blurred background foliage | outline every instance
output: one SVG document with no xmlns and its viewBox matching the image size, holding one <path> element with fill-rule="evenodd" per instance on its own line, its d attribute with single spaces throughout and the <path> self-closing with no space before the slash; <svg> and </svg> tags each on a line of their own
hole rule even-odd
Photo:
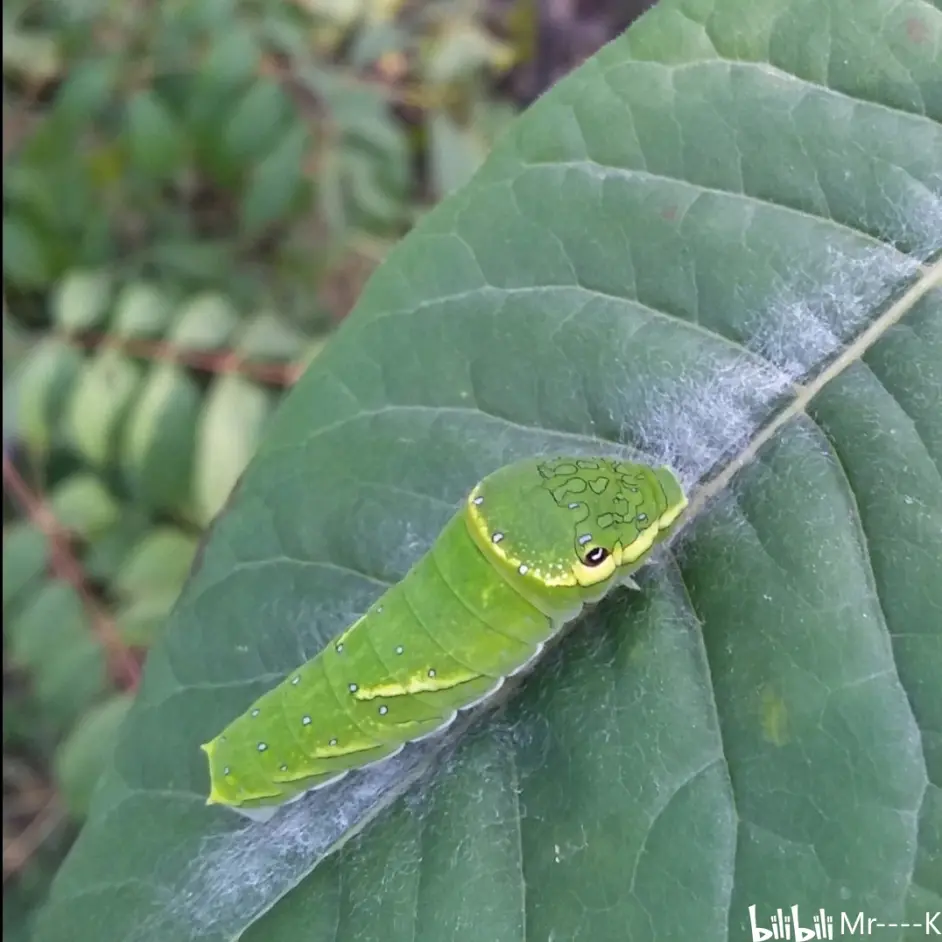
<svg viewBox="0 0 942 942">
<path fill-rule="evenodd" d="M 497 136 L 518 111 L 623 28 L 649 4 L 622 0 L 293 0 L 6 0 L 3 10 L 3 320 L 4 450 L 3 639 L 4 939 L 24 939 L 51 877 L 78 830 L 138 680 L 141 663 L 183 585 L 204 530 L 224 505 L 279 399 L 353 304 L 366 277 L 422 212 L 470 178 Z"/>
</svg>

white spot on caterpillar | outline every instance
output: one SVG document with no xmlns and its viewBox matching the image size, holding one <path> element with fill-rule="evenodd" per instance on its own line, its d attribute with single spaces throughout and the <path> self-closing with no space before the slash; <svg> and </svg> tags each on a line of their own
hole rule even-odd
<svg viewBox="0 0 942 942">
<path fill-rule="evenodd" d="M 228 767 L 224 767 L 223 772 L 224 776 L 229 776 L 230 774 L 230 767 L 226 766 Z"/>
<path fill-rule="evenodd" d="M 300 681 L 301 677 L 298 675 L 291 679 L 292 686 L 293 685 L 297 685 Z"/>
<path fill-rule="evenodd" d="M 286 764 L 282 764 L 279 768 L 281 772 L 286 772 L 288 769 L 288 765 Z"/>
<path fill-rule="evenodd" d="M 382 613 L 383 609 L 383 607 L 384 606 L 381 605 L 377 606 L 376 611 L 377 614 Z"/>
<path fill-rule="evenodd" d="M 383 705 L 379 706 L 378 711 L 380 715 L 386 715 L 388 712 L 388 708 L 386 705 Z"/>
<path fill-rule="evenodd" d="M 268 747 L 266 743 L 263 742 L 259 742 L 257 746 L 257 751 L 262 752 L 266 751 Z"/>
<path fill-rule="evenodd" d="M 500 532 L 495 532 L 492 536 L 492 543 L 496 544 L 500 543 L 504 537 L 504 534 Z"/>
<path fill-rule="evenodd" d="M 333 738 L 329 740 L 328 745 L 332 747 L 336 746 L 338 744 L 338 740 L 335 738 Z"/>
<path fill-rule="evenodd" d="M 646 521 L 648 518 L 646 514 L 644 513 L 639 513 L 636 517 L 636 521 L 642 522 Z"/>
<path fill-rule="evenodd" d="M 344 646 L 342 643 L 338 643 L 335 648 L 335 649 L 338 654 L 343 652 Z"/>
<path fill-rule="evenodd" d="M 404 646 L 400 645 L 396 647 L 395 652 L 397 655 L 401 655 L 404 651 Z"/>
<path fill-rule="evenodd" d="M 529 571 L 529 567 L 525 564 L 521 564 L 518 569 L 518 572 L 523 575 L 524 575 Z"/>
<path fill-rule="evenodd" d="M 359 689 L 357 684 L 355 683 L 351 683 L 347 686 L 350 691 L 350 692 L 354 693 Z"/>
<path fill-rule="evenodd" d="M 312 721 L 310 715 L 306 715 L 302 717 L 302 724 L 306 726 L 311 724 Z"/>
<path fill-rule="evenodd" d="M 478 496 L 474 498 L 473 499 L 473 503 L 476 505 L 480 506 L 483 502 L 484 499 L 483 496 Z"/>
<path fill-rule="evenodd" d="M 254 717 L 258 716 L 260 713 L 260 709 L 256 708 L 251 711 L 251 716 Z"/>
<path fill-rule="evenodd" d="M 569 506 L 570 511 L 571 510 L 575 510 L 579 505 L 578 501 L 573 501 Z"/>
<path fill-rule="evenodd" d="M 579 537 L 578 541 L 580 545 L 584 545 L 589 542 L 592 538 L 591 534 L 584 534 Z"/>
<path fill-rule="evenodd" d="M 428 670 L 428 676 L 433 679 L 436 675 L 436 671 L 433 667 Z"/>
</svg>

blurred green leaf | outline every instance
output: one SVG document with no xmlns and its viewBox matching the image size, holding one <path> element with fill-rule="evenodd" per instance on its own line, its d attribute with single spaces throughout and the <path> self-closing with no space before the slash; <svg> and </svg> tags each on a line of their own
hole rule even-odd
<svg viewBox="0 0 942 942">
<path fill-rule="evenodd" d="M 318 205 L 331 227 L 342 232 L 348 225 L 361 224 L 366 228 L 375 223 L 402 222 L 406 214 L 405 202 L 411 183 L 411 156 L 406 136 L 401 125 L 393 119 L 387 99 L 379 90 L 346 83 L 326 70 L 311 66 L 305 66 L 298 69 L 298 81 L 329 106 L 332 120 L 339 132 L 334 145 L 324 150 L 318 174 Z"/>
<path fill-rule="evenodd" d="M 39 452 L 46 451 L 58 435 L 69 397 L 73 391 L 85 358 L 78 350 L 55 337 L 46 337 L 38 343 L 20 366 L 15 375 L 15 392 L 16 402 L 15 425 L 18 435 L 33 449 Z"/>
<path fill-rule="evenodd" d="M 228 23 L 226 29 L 216 32 L 212 37 L 212 42 L 198 72 L 200 82 L 214 89 L 223 88 L 232 90 L 253 78 L 257 73 L 261 57 L 259 46 L 256 37 L 243 22 Z"/>
<path fill-rule="evenodd" d="M 136 504 L 122 506 L 120 515 L 112 527 L 104 530 L 93 537 L 82 559 L 82 565 L 89 578 L 107 583 L 111 582 L 120 568 L 124 565 L 130 552 L 153 526 L 149 516 L 142 507 Z"/>
<path fill-rule="evenodd" d="M 304 180 L 304 159 L 311 139 L 304 125 L 298 124 L 288 131 L 277 146 L 252 169 L 241 205 L 241 224 L 246 235 L 254 237 L 272 223 L 284 219 L 295 204 Z"/>
<path fill-rule="evenodd" d="M 30 523 L 19 523 L 4 528 L 2 569 L 3 581 L 3 605 L 5 610 L 26 588 L 34 583 L 44 572 L 47 565 L 49 550 L 47 538 L 43 532 Z"/>
<path fill-rule="evenodd" d="M 172 363 L 161 363 L 152 367 L 143 382 L 140 394 L 136 399 L 126 422 L 121 449 L 121 465 L 127 480 L 144 506 L 166 510 L 186 507 L 189 500 L 196 425 L 200 407 L 200 392 L 188 371 Z"/>
<path fill-rule="evenodd" d="M 118 632 L 125 644 L 145 648 L 151 647 L 160 636 L 168 615 L 179 595 L 179 590 L 166 590 L 140 596 L 128 603 L 118 607 L 115 620 Z"/>
<path fill-rule="evenodd" d="M 440 196 L 444 196 L 466 184 L 476 171 L 486 155 L 487 147 L 471 128 L 461 127 L 445 111 L 437 111 L 430 114 L 428 126 L 432 177 L 436 193 Z"/>
<path fill-rule="evenodd" d="M 237 22 L 238 5 L 236 0 L 203 0 L 199 3 L 193 3 L 189 0 L 169 0 L 161 5 L 161 13 L 166 17 L 165 28 L 182 30 L 188 33 L 202 33 L 226 35 L 230 32 L 240 29 L 242 25 Z"/>
<path fill-rule="evenodd" d="M 223 506 L 246 465 L 255 452 L 260 434 L 272 407 L 271 395 L 264 388 L 237 374 L 217 376 L 208 392 L 198 428 L 194 489 L 195 502 L 200 522 L 207 525 Z"/>
<path fill-rule="evenodd" d="M 368 8 L 367 0 L 308 0 L 308 4 L 311 10 L 319 16 L 331 21 L 337 26 L 344 28 L 351 26 L 356 20 L 365 14 Z"/>
<path fill-rule="evenodd" d="M 178 594 L 188 573 L 197 548 L 197 539 L 173 527 L 163 526 L 148 533 L 133 549 L 117 574 L 114 583 L 114 589 L 125 598 L 140 597 L 157 593 Z"/>
<path fill-rule="evenodd" d="M 293 113 L 290 101 L 279 83 L 271 79 L 261 78 L 252 84 L 239 100 L 227 121 L 220 144 L 228 160 L 237 165 L 261 159 L 263 154 L 271 150 L 286 130 Z M 292 154 L 289 147 L 288 158 Z"/>
<path fill-rule="evenodd" d="M 497 40 L 473 21 L 464 19 L 450 21 L 440 35 L 429 42 L 425 57 L 424 78 L 429 84 L 442 85 L 466 81 L 485 70 L 503 71 L 512 61 L 510 48 Z"/>
<path fill-rule="evenodd" d="M 272 311 L 263 311 L 256 314 L 247 322 L 234 348 L 247 359 L 258 362 L 269 361 L 283 362 L 297 360 L 307 348 L 309 341 L 305 335 Z"/>
<path fill-rule="evenodd" d="M 106 665 L 103 652 L 96 640 L 80 599 L 71 586 L 57 579 L 46 583 L 28 604 L 24 605 L 5 625 L 5 636 L 12 662 L 26 669 L 31 676 L 35 697 L 47 713 L 48 718 L 59 727 L 69 726 L 107 687 Z"/>
<path fill-rule="evenodd" d="M 60 219 L 61 207 L 57 197 L 57 181 L 51 180 L 48 168 L 42 164 L 38 166 L 24 161 L 10 161 L 6 167 L 3 183 L 5 200 L 17 210 L 22 210 L 25 218 L 33 219 L 42 224 L 44 228 L 54 227 Z M 18 214 L 11 211 L 10 216 L 14 217 Z"/>
<path fill-rule="evenodd" d="M 93 540 L 115 525 L 121 513 L 120 506 L 95 473 L 82 472 L 73 475 L 58 484 L 49 495 L 50 508 L 57 522 L 68 531 L 77 534 L 86 540 Z"/>
<path fill-rule="evenodd" d="M 342 166 L 352 202 L 359 214 L 366 217 L 369 223 L 391 224 L 402 220 L 405 207 L 397 191 L 388 187 L 379 161 L 370 154 L 351 150 L 344 154 Z"/>
<path fill-rule="evenodd" d="M 3 220 L 3 266 L 5 279 L 25 287 L 36 287 L 46 285 L 53 276 L 54 268 L 41 235 L 22 217 L 5 213 Z"/>
<path fill-rule="evenodd" d="M 20 368 L 27 354 L 31 351 L 34 341 L 32 336 L 9 316 L 9 310 L 4 299 L 2 314 L 2 351 L 3 379 L 6 384 L 13 370 Z"/>
<path fill-rule="evenodd" d="M 201 67 L 197 72 L 187 98 L 186 109 L 187 123 L 193 135 L 195 148 L 200 161 L 217 181 L 228 186 L 236 186 L 242 165 L 233 162 L 232 156 L 224 145 L 224 133 L 238 98 L 254 83 L 261 61 L 261 52 L 255 35 L 243 23 L 236 22 L 214 33 Z"/>
<path fill-rule="evenodd" d="M 107 318 L 112 298 L 113 280 L 109 272 L 101 270 L 73 270 L 63 277 L 56 286 L 52 303 L 52 313 L 57 323 L 68 330 L 83 331 L 101 327 Z"/>
<path fill-rule="evenodd" d="M 49 651 L 48 656 L 32 669 L 34 696 L 42 706 L 44 717 L 61 729 L 65 729 L 73 723 L 111 687 L 106 661 L 102 647 L 92 634 L 88 633 L 83 637 L 63 638 L 58 646 Z M 56 643 L 54 639 L 47 639 L 52 643 Z"/>
<path fill-rule="evenodd" d="M 4 75 L 21 77 L 29 82 L 42 83 L 50 81 L 58 75 L 61 68 L 61 59 L 56 39 L 52 34 L 22 29 L 4 23 L 3 61 Z"/>
<path fill-rule="evenodd" d="M 79 378 L 76 390 L 70 402 L 68 423 L 70 438 L 81 453 L 92 463 L 100 467 L 108 465 L 116 452 L 125 417 L 141 384 L 142 368 L 118 349 L 106 347 L 88 360 Z"/>
<path fill-rule="evenodd" d="M 344 189 L 344 181 L 342 155 L 338 149 L 333 148 L 326 151 L 322 159 L 318 179 L 317 201 L 319 213 L 333 233 L 340 234 L 345 230 L 348 224 L 348 214 Z"/>
<path fill-rule="evenodd" d="M 94 60 L 70 65 L 68 74 L 55 100 L 53 115 L 56 123 L 68 129 L 75 129 L 82 124 L 89 122 L 99 115 L 115 90 L 120 78 L 122 62 L 119 56 L 98 54 Z"/>
<path fill-rule="evenodd" d="M 392 53 L 407 53 L 413 41 L 409 31 L 401 24 L 391 21 L 365 23 L 351 38 L 349 57 L 351 66 L 357 69 L 367 69 L 381 60 L 383 56 Z"/>
<path fill-rule="evenodd" d="M 110 761 L 118 731 L 133 701 L 133 697 L 129 695 L 117 695 L 96 706 L 84 715 L 58 750 L 55 763 L 56 775 L 61 793 L 70 812 L 77 818 L 83 818 L 87 813 L 91 798 L 102 772 Z"/>
<path fill-rule="evenodd" d="M 111 333 L 116 336 L 150 339 L 161 337 L 169 325 L 174 309 L 167 295 L 158 286 L 144 282 L 132 282 L 123 288 L 116 299 Z"/>
<path fill-rule="evenodd" d="M 476 132 L 481 140 L 485 142 L 488 149 L 512 126 L 516 113 L 512 105 L 507 102 L 483 100 L 476 103 L 473 109 L 473 124 Z"/>
<path fill-rule="evenodd" d="M 127 104 L 127 139 L 131 162 L 134 170 L 154 179 L 166 179 L 180 171 L 186 154 L 186 142 L 177 121 L 165 104 L 154 92 L 145 89 L 135 94 Z"/>
<path fill-rule="evenodd" d="M 225 348 L 239 321 L 239 314 L 230 302 L 220 294 L 205 293 L 194 297 L 181 307 L 168 336 L 169 343 L 183 350 L 203 352 L 211 352 Z"/>
<path fill-rule="evenodd" d="M 150 261 L 160 269 L 165 271 L 174 279 L 196 279 L 200 284 L 221 282 L 232 275 L 233 255 L 233 245 L 231 240 L 197 240 L 173 237 L 159 240 L 149 249 Z"/>
</svg>

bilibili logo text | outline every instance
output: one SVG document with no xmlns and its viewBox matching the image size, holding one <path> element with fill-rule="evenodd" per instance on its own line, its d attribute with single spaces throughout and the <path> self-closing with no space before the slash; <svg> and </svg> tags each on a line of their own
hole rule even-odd
<svg viewBox="0 0 942 942">
<path fill-rule="evenodd" d="M 755 904 L 748 907 L 752 942 L 826 942 L 840 936 L 878 936 L 882 929 L 914 929 L 930 937 L 942 937 L 942 912 L 926 912 L 924 921 L 891 922 L 868 916 L 862 912 L 854 913 L 842 912 L 835 917 L 821 908 L 809 919 L 799 913 L 799 907 L 795 904 L 785 911 L 779 907 L 766 925 L 759 925 Z"/>
</svg>

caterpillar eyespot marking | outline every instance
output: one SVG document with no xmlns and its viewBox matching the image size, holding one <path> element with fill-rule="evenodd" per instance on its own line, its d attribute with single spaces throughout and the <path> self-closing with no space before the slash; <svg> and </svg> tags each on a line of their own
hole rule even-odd
<svg viewBox="0 0 942 942">
<path fill-rule="evenodd" d="M 671 469 L 604 458 L 563 457 L 527 459 L 504 467 L 481 480 L 426 554 L 362 616 L 317 655 L 263 695 L 203 746 L 210 772 L 209 804 L 221 804 L 260 821 L 310 790 L 340 781 L 350 771 L 389 759 L 408 743 L 424 740 L 447 729 L 460 713 L 492 699 L 509 678 L 529 670 L 550 640 L 581 614 L 582 609 L 621 585 L 637 588 L 631 574 L 646 561 L 654 547 L 675 531 L 688 500 Z"/>
<path fill-rule="evenodd" d="M 586 555 L 585 560 L 586 564 L 594 567 L 599 565 L 605 561 L 609 556 L 609 552 L 603 547 L 593 547 Z"/>
</svg>

